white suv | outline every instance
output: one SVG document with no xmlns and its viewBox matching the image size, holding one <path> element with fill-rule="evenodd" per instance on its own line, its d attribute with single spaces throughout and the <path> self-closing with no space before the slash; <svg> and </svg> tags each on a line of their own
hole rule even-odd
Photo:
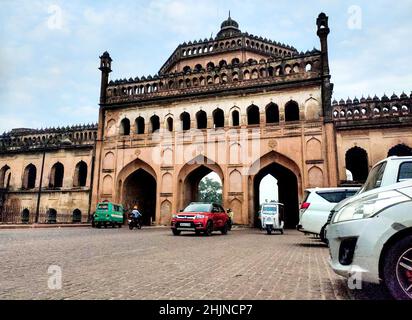
<svg viewBox="0 0 412 320">
<path fill-rule="evenodd" d="M 355 273 L 362 276 L 362 280 L 367 282 L 378 283 L 383 280 L 392 295 L 398 299 L 412 299 L 412 157 L 387 158 L 378 163 L 371 171 L 365 184 L 360 193 L 349 199 L 338 204 L 332 211 L 329 224 L 326 230 L 326 236 L 328 240 L 331 258 L 330 264 L 335 272 L 344 276 L 349 276 Z M 389 181 L 396 182 L 391 184 Z"/>
<path fill-rule="evenodd" d="M 317 188 L 305 190 L 305 197 L 300 209 L 300 220 L 296 230 L 306 233 L 319 235 L 321 240 L 325 242 L 324 232 L 330 212 L 336 205 L 338 203 L 345 199 L 354 195 L 358 192 L 360 188 L 354 188 Z"/>
</svg>

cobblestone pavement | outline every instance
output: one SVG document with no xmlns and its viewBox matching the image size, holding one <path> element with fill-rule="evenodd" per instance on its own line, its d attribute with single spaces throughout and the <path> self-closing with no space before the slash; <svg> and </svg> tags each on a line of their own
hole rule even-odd
<svg viewBox="0 0 412 320">
<path fill-rule="evenodd" d="M 305 236 L 293 230 L 286 230 L 285 234 L 268 236 L 256 229 L 237 229 L 225 236 L 216 233 L 211 237 L 198 237 L 190 234 L 174 237 L 168 228 L 147 228 L 142 230 L 73 228 L 59 229 L 5 230 L 0 231 L 0 299 L 372 299 L 388 299 L 387 294 L 380 286 L 365 285 L 363 290 L 352 292 L 347 289 L 346 281 L 333 273 L 328 264 L 328 249 L 317 239 Z M 62 267 L 62 290 L 48 290 L 48 268 L 51 264 Z"/>
</svg>

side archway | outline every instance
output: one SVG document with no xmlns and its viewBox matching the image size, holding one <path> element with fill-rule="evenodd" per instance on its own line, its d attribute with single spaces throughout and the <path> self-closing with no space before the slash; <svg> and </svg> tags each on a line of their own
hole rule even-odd
<svg viewBox="0 0 412 320">
<path fill-rule="evenodd" d="M 259 187 L 262 179 L 269 174 L 273 176 L 278 181 L 278 194 L 279 202 L 283 203 L 285 207 L 285 227 L 290 228 L 295 228 L 299 219 L 299 199 L 302 195 L 302 185 L 301 170 L 294 161 L 287 157 L 274 151 L 270 151 L 255 162 L 249 169 L 249 179 L 248 183 L 249 195 L 249 220 L 252 225 L 257 225 L 257 215 L 260 207 L 259 194 Z"/>
<path fill-rule="evenodd" d="M 123 168 L 119 173 L 117 179 L 120 185 L 119 188 L 118 202 L 122 203 L 125 208 L 129 210 L 136 206 L 143 216 L 142 220 L 145 225 L 150 225 L 156 221 L 157 201 L 157 176 L 153 168 L 145 162 L 139 159 L 135 159 Z"/>
</svg>

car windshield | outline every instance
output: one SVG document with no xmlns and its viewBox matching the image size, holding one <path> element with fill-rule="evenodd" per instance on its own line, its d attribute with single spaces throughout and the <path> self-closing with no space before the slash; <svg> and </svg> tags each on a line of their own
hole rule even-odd
<svg viewBox="0 0 412 320">
<path fill-rule="evenodd" d="M 184 212 L 210 212 L 211 210 L 211 206 L 210 204 L 194 203 L 195 204 L 191 204 L 184 209 Z"/>
<path fill-rule="evenodd" d="M 100 210 L 108 210 L 108 204 L 99 204 L 97 209 Z"/>
<path fill-rule="evenodd" d="M 273 215 L 277 213 L 277 206 L 263 206 L 262 211 L 263 214 L 269 215 Z"/>
<path fill-rule="evenodd" d="M 369 174 L 364 186 L 360 192 L 361 193 L 377 188 L 381 186 L 383 176 L 387 162 L 384 162 L 374 167 Z"/>
</svg>

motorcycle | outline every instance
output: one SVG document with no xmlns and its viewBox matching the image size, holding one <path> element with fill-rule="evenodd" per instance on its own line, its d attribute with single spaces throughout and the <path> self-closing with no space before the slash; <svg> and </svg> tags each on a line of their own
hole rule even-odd
<svg viewBox="0 0 412 320">
<path fill-rule="evenodd" d="M 141 220 L 141 216 L 140 216 L 137 218 L 136 218 L 131 215 L 129 215 L 128 224 L 130 230 L 133 230 L 134 228 L 141 229 L 142 225 Z"/>
</svg>

